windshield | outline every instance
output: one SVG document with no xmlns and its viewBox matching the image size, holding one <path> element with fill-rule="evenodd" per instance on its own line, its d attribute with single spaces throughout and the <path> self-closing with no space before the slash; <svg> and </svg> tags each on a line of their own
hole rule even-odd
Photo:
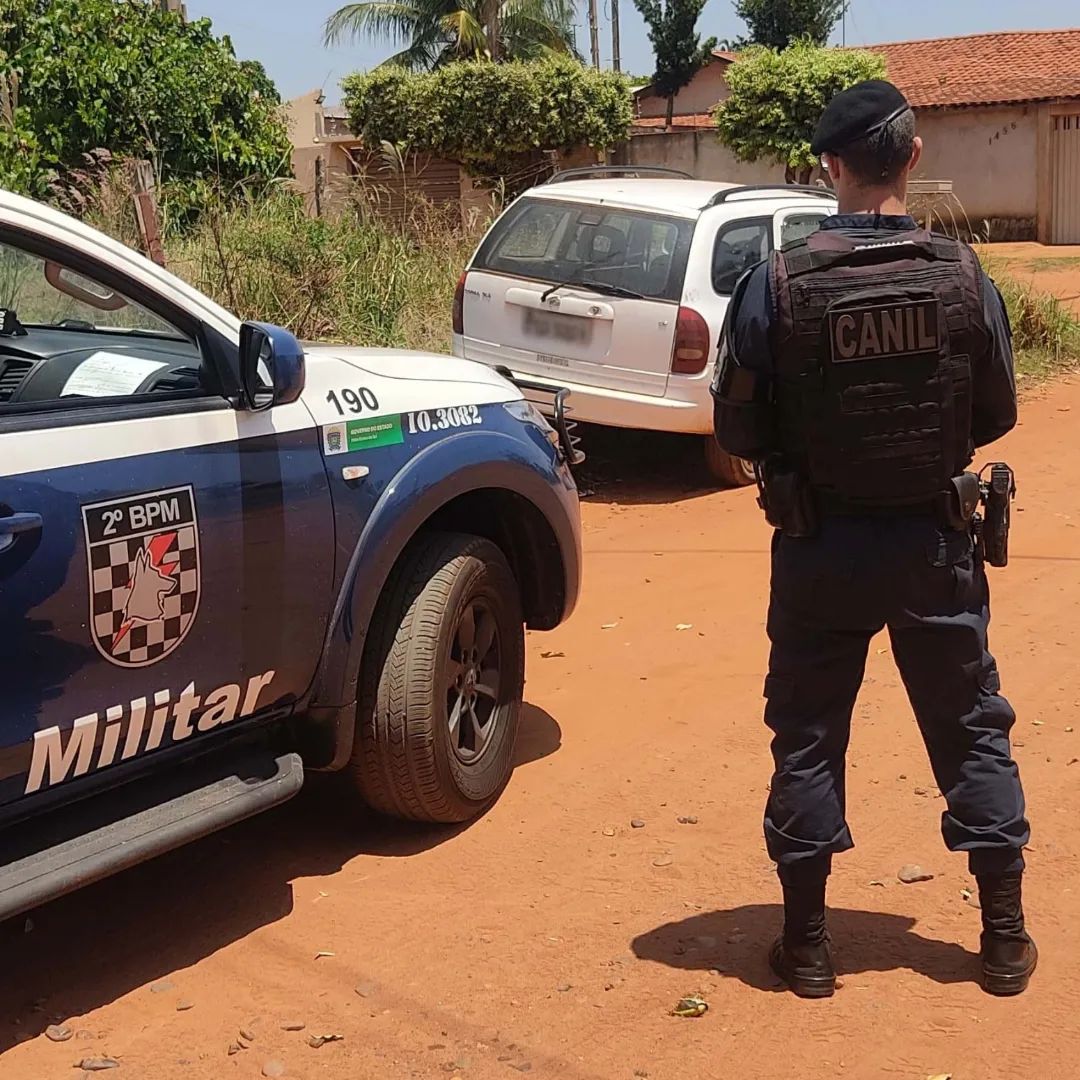
<svg viewBox="0 0 1080 1080">
<path fill-rule="evenodd" d="M 99 330 L 111 332 L 125 331 L 185 340 L 184 336 L 173 326 L 128 298 L 95 281 L 58 264 L 0 241 L 0 309 L 11 314 L 23 327 L 45 327 L 86 331 Z"/>
<path fill-rule="evenodd" d="M 607 288 L 647 298 L 680 301 L 694 221 L 662 215 L 538 198 L 523 198 L 500 219 L 486 237 L 472 268 L 554 284 L 588 283 L 581 287 Z"/>
</svg>

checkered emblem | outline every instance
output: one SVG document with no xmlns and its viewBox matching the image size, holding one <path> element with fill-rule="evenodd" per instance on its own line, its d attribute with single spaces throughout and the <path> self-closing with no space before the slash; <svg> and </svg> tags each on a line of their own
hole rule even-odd
<svg viewBox="0 0 1080 1080">
<path fill-rule="evenodd" d="M 82 512 L 87 545 L 91 630 L 96 649 L 111 663 L 124 667 L 144 667 L 163 659 L 181 644 L 194 622 L 198 610 L 201 580 L 197 521 L 193 488 L 186 486 L 84 506 Z"/>
</svg>

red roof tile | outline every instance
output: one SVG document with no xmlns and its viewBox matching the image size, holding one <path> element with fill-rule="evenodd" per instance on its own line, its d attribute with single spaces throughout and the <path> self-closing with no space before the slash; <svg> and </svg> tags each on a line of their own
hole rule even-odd
<svg viewBox="0 0 1080 1080">
<path fill-rule="evenodd" d="M 885 56 L 888 78 L 902 90 L 914 107 L 982 105 L 1080 97 L 1080 28 L 1063 30 L 990 33 L 961 37 L 890 43 L 861 47 Z"/>
</svg>

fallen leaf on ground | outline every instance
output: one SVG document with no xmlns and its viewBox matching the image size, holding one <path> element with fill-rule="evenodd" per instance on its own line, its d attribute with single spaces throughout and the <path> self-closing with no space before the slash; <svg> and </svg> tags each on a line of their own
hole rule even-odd
<svg viewBox="0 0 1080 1080">
<path fill-rule="evenodd" d="M 119 1068 L 120 1062 L 112 1058 L 105 1057 L 101 1058 L 84 1058 L 75 1066 L 89 1072 L 104 1071 Z"/>
<path fill-rule="evenodd" d="M 683 623 L 678 623 L 675 628 L 678 631 L 684 631 L 689 630 L 693 628 L 693 624 Z"/>
<path fill-rule="evenodd" d="M 565 653 L 561 651 L 543 651 L 541 654 L 541 658 L 565 658 Z"/>
<path fill-rule="evenodd" d="M 307 1041 L 309 1046 L 317 1049 L 329 1042 L 340 1041 L 344 1039 L 343 1035 L 336 1033 L 328 1033 L 327 1034 L 313 1035 L 309 1036 Z"/>
<path fill-rule="evenodd" d="M 612 623 L 602 624 L 601 627 L 602 630 L 607 630 L 615 628 L 619 625 L 616 621 Z"/>
<path fill-rule="evenodd" d="M 316 960 L 320 958 L 334 957 L 336 954 L 335 952 L 323 950 L 316 953 L 315 958 Z"/>
<path fill-rule="evenodd" d="M 672 1011 L 672 1015 L 681 1017 L 694 1018 L 702 1016 L 709 1008 L 708 1002 L 696 995 L 690 995 L 679 1000 Z"/>
<path fill-rule="evenodd" d="M 886 887 L 886 882 L 878 879 L 874 879 L 869 882 L 870 886 Z"/>
</svg>

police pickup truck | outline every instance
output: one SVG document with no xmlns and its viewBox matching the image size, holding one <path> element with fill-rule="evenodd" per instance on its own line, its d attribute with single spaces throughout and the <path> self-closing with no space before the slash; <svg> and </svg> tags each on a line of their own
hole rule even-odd
<svg viewBox="0 0 1080 1080">
<path fill-rule="evenodd" d="M 468 821 L 495 798 L 509 779 L 524 683 L 524 628 L 553 629 L 576 604 L 580 567 L 580 508 L 570 466 L 580 457 L 557 395 L 553 428 L 498 371 L 443 355 L 302 345 L 279 326 L 243 322 L 138 253 L 50 208 L 0 192 L 0 919 L 285 801 L 300 789 L 306 770 L 344 771 L 360 799 L 383 813 L 430 822 Z"/>
</svg>

